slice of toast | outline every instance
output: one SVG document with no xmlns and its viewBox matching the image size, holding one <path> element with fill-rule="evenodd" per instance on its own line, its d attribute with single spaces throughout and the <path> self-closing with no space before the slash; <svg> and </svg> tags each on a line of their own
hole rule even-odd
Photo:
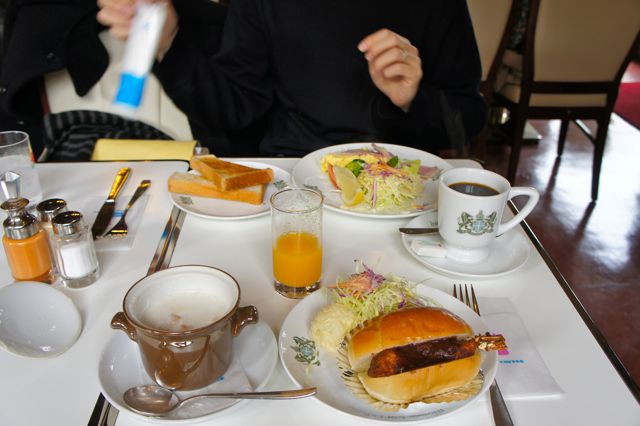
<svg viewBox="0 0 640 426">
<path fill-rule="evenodd" d="M 238 164 L 222 160 L 212 155 L 202 155 L 198 156 L 193 156 L 190 161 L 191 168 L 199 172 L 202 176 L 210 181 L 220 190 L 225 191 L 229 191 L 261 184 L 265 184 L 271 182 L 274 178 L 274 173 L 272 169 L 267 168 L 263 169 L 259 169 Z"/>
<path fill-rule="evenodd" d="M 189 195 L 243 202 L 258 205 L 262 203 L 264 196 L 266 184 L 260 184 L 247 187 L 236 190 L 227 191 L 223 191 L 219 189 L 210 181 L 196 174 L 183 172 L 175 172 L 168 178 L 168 188 L 170 192 Z"/>
</svg>

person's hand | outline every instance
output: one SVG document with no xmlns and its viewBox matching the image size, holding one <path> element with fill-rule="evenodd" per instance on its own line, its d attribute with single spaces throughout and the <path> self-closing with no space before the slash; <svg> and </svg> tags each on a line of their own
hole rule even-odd
<svg viewBox="0 0 640 426">
<path fill-rule="evenodd" d="M 96 0 L 100 9 L 96 17 L 98 22 L 108 27 L 111 34 L 115 37 L 123 40 L 128 37 L 132 20 L 136 12 L 136 0 Z M 140 1 L 165 3 L 167 8 L 167 15 L 161 37 L 159 41 L 157 55 L 161 58 L 169 48 L 178 29 L 178 18 L 174 7 L 170 0 L 138 0 Z"/>
<path fill-rule="evenodd" d="M 365 54 L 370 75 L 375 85 L 397 106 L 407 112 L 416 94 L 423 75 L 420 56 L 416 47 L 411 44 L 409 40 L 387 29 L 382 29 L 362 39 L 357 48 Z"/>
</svg>

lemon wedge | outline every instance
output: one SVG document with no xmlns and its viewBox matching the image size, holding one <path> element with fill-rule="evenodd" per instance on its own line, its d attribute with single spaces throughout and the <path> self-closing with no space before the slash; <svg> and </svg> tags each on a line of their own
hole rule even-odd
<svg viewBox="0 0 640 426">
<path fill-rule="evenodd" d="M 337 184 L 341 191 L 341 196 L 342 200 L 346 206 L 354 206 L 358 204 L 363 200 L 364 196 L 361 185 L 354 174 L 349 169 L 340 166 L 334 165 L 333 170 Z"/>
</svg>

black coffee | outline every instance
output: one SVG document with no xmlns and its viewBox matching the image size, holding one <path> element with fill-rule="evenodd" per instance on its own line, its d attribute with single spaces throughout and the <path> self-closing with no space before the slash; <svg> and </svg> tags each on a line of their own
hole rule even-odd
<svg viewBox="0 0 640 426">
<path fill-rule="evenodd" d="M 450 188 L 458 192 L 465 194 L 477 196 L 488 196 L 497 195 L 499 192 L 493 188 L 482 184 L 469 182 L 460 182 L 449 185 Z"/>
</svg>

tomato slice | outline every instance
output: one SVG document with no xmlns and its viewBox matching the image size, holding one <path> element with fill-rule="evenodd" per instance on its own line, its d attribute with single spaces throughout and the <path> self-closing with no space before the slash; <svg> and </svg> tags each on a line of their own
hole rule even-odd
<svg viewBox="0 0 640 426">
<path fill-rule="evenodd" d="M 329 164 L 328 167 L 327 172 L 330 180 L 335 188 L 340 189 L 337 183 L 333 169 L 333 165 Z"/>
</svg>

